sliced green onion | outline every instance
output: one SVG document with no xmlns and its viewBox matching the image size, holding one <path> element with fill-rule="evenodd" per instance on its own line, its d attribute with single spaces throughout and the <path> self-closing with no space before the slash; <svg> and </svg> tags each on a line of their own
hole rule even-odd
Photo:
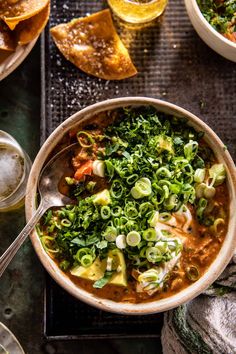
<svg viewBox="0 0 236 354">
<path fill-rule="evenodd" d="M 146 258 L 146 251 L 147 247 L 143 247 L 140 252 L 140 257 L 142 258 Z"/>
<path fill-rule="evenodd" d="M 146 184 L 147 185 L 151 186 L 151 182 L 149 178 L 144 177 L 140 179 L 139 179 L 138 183 Z"/>
<path fill-rule="evenodd" d="M 212 226 L 210 228 L 211 231 L 213 231 L 213 233 L 217 238 L 219 233 L 220 234 L 223 230 L 223 228 L 225 224 L 225 220 L 221 218 L 217 218 L 214 222 Z"/>
<path fill-rule="evenodd" d="M 196 184 L 195 190 L 197 199 L 198 198 L 202 198 L 204 195 L 204 191 L 206 187 L 206 184 L 205 183 L 201 183 L 197 185 Z"/>
<path fill-rule="evenodd" d="M 110 207 L 108 206 L 102 206 L 101 209 L 101 215 L 102 219 L 106 220 L 107 219 L 110 217 L 111 213 Z"/>
<path fill-rule="evenodd" d="M 223 183 L 226 177 L 226 172 L 225 168 L 223 164 L 214 164 L 209 170 L 209 175 L 212 180 L 211 186 L 212 185 L 217 186 Z"/>
<path fill-rule="evenodd" d="M 186 274 L 187 278 L 191 281 L 196 281 L 199 277 L 199 271 L 197 267 L 192 265 L 187 267 L 185 273 L 186 271 Z"/>
<path fill-rule="evenodd" d="M 125 206 L 124 212 L 127 217 L 131 219 L 135 219 L 138 217 L 138 213 L 139 214 L 137 209 L 136 208 L 134 203 L 130 202 L 128 202 Z"/>
<path fill-rule="evenodd" d="M 108 226 L 103 234 L 103 235 L 108 242 L 114 242 L 116 239 L 118 232 L 117 234 L 117 229 L 115 227 L 109 226 Z"/>
<path fill-rule="evenodd" d="M 54 237 L 48 236 L 42 236 L 41 239 L 42 244 L 44 248 L 47 252 L 53 253 L 57 253 L 59 252 L 59 248 L 53 249 L 55 248 L 48 247 L 47 244 L 48 241 L 51 242 L 55 243 L 55 241 Z"/>
<path fill-rule="evenodd" d="M 194 181 L 198 183 L 202 183 L 203 182 L 205 178 L 206 170 L 205 168 L 200 168 L 196 169 L 196 170 L 194 174 Z"/>
<path fill-rule="evenodd" d="M 146 257 L 149 262 L 153 263 L 160 262 L 162 260 L 162 256 L 158 248 L 154 247 L 148 247 L 146 250 Z"/>
<path fill-rule="evenodd" d="M 75 220 L 76 216 L 75 212 L 73 211 L 68 211 L 68 217 L 71 222 L 73 222 Z"/>
<path fill-rule="evenodd" d="M 111 187 L 110 192 L 112 196 L 113 197 L 117 199 L 120 199 L 122 196 L 124 192 L 124 186 L 123 186 L 121 181 L 117 180 L 114 180 Z"/>
<path fill-rule="evenodd" d="M 189 161 L 193 159 L 197 153 L 198 149 L 198 143 L 196 141 L 190 140 L 189 143 L 187 143 L 184 147 L 184 154 L 187 160 L 189 160 Z"/>
<path fill-rule="evenodd" d="M 141 283 L 150 283 L 159 282 L 160 278 L 160 271 L 156 269 L 150 269 L 146 271 L 139 275 L 138 280 Z"/>
<path fill-rule="evenodd" d="M 193 168 L 189 163 L 185 165 L 182 170 L 185 175 L 192 175 L 193 173 Z"/>
<path fill-rule="evenodd" d="M 112 161 L 106 160 L 105 161 L 106 173 L 110 178 L 110 180 L 113 178 L 115 170 L 114 171 L 114 167 L 112 163 L 110 162 Z"/>
<path fill-rule="evenodd" d="M 141 178 L 136 182 L 134 187 L 131 190 L 131 195 L 134 197 L 132 198 L 139 199 L 148 196 L 152 193 L 151 182 L 148 178 Z"/>
<path fill-rule="evenodd" d="M 86 186 L 86 190 L 90 192 L 91 194 L 93 192 L 95 187 L 97 183 L 93 181 L 89 181 Z"/>
<path fill-rule="evenodd" d="M 159 216 L 159 221 L 162 222 L 166 222 L 170 220 L 172 216 L 171 215 L 171 214 L 167 212 L 162 212 L 164 213 L 160 213 Z"/>
<path fill-rule="evenodd" d="M 72 223 L 70 220 L 66 219 L 62 219 L 61 221 L 61 225 L 65 227 L 69 227 L 73 224 Z"/>
<path fill-rule="evenodd" d="M 60 269 L 64 270 L 62 271 L 67 271 L 69 269 L 70 265 L 71 265 L 69 261 L 65 260 L 64 260 L 60 262 L 59 265 Z"/>
<path fill-rule="evenodd" d="M 90 255 L 91 253 L 90 249 L 88 248 L 82 248 L 78 250 L 75 256 L 75 257 L 78 262 L 81 262 L 82 257 L 86 255 Z"/>
<path fill-rule="evenodd" d="M 103 178 L 105 175 L 105 166 L 104 161 L 100 160 L 97 160 L 93 161 L 93 174 Z"/>
<path fill-rule="evenodd" d="M 154 228 L 150 228 L 148 229 L 144 231 L 143 230 L 143 234 L 142 236 L 144 240 L 149 241 L 156 241 L 157 239 L 157 237 L 156 232 Z"/>
<path fill-rule="evenodd" d="M 122 234 L 121 234 L 117 236 L 116 239 L 116 244 L 117 248 L 122 249 L 126 248 L 127 243 L 126 242 L 126 236 Z"/>
<path fill-rule="evenodd" d="M 160 180 L 158 181 L 158 185 L 161 186 L 165 185 L 169 188 L 171 184 L 171 182 L 165 179 Z"/>
<path fill-rule="evenodd" d="M 68 185 L 73 185 L 78 183 L 78 181 L 74 178 L 69 177 L 65 177 L 65 180 Z"/>
<path fill-rule="evenodd" d="M 134 175 L 130 175 L 129 178 L 128 176 L 126 180 L 127 184 L 131 185 L 135 183 L 138 179 L 139 175 L 138 177 L 138 174 L 132 174 Z"/>
<path fill-rule="evenodd" d="M 196 213 L 197 216 L 200 221 L 203 217 L 203 215 L 208 203 L 206 199 L 204 198 L 200 198 L 199 202 L 198 203 L 198 207 Z"/>
<path fill-rule="evenodd" d="M 85 131 L 81 131 L 77 133 L 77 138 L 80 145 L 85 148 L 91 147 L 95 142 L 93 138 L 92 139 L 92 135 Z"/>
<path fill-rule="evenodd" d="M 113 222 L 115 227 L 118 228 L 120 227 L 120 220 L 117 216 L 116 218 L 114 218 Z"/>
<path fill-rule="evenodd" d="M 208 199 L 210 199 L 214 197 L 216 192 L 215 188 L 212 186 L 206 186 L 204 190 L 204 197 Z"/>
<path fill-rule="evenodd" d="M 169 196 L 169 188 L 165 185 L 164 184 L 162 188 L 163 190 L 164 199 L 167 199 Z"/>
<path fill-rule="evenodd" d="M 181 190 L 182 186 L 182 184 L 180 183 L 176 184 L 178 183 L 173 183 L 169 185 L 169 190 L 174 194 L 179 194 Z"/>
<path fill-rule="evenodd" d="M 159 220 L 159 212 L 157 211 L 155 211 L 151 217 L 149 221 L 150 226 L 153 227 L 154 227 L 158 224 Z"/>
<path fill-rule="evenodd" d="M 160 254 L 165 254 L 168 250 L 168 246 L 169 246 L 167 242 L 159 241 L 155 244 L 155 248 L 157 248 L 159 250 Z"/>
<path fill-rule="evenodd" d="M 122 213 L 122 208 L 119 206 L 114 206 L 111 210 L 111 215 L 115 217 L 119 217 Z"/>
<path fill-rule="evenodd" d="M 148 213 L 153 210 L 154 207 L 152 203 L 148 202 L 143 202 L 145 203 L 140 204 L 139 208 L 139 212 L 141 216 L 147 216 Z"/>
<path fill-rule="evenodd" d="M 40 230 L 40 226 L 38 223 L 35 227 L 37 233 L 39 237 L 42 237 L 43 235 L 43 233 L 41 229 Z"/>
<path fill-rule="evenodd" d="M 82 257 L 80 261 L 82 266 L 87 267 L 89 267 L 93 262 L 93 257 L 91 255 L 87 254 L 83 256 Z"/>
<path fill-rule="evenodd" d="M 165 206 L 167 210 L 172 210 L 177 206 L 178 202 L 178 196 L 176 194 L 172 194 L 165 202 Z"/>
<path fill-rule="evenodd" d="M 132 231 L 128 233 L 126 237 L 126 241 L 128 245 L 134 247 L 138 245 L 140 243 L 141 239 L 140 233 L 139 233 L 136 231 Z"/>
<path fill-rule="evenodd" d="M 156 176 L 159 177 L 159 176 L 164 177 L 171 178 L 171 172 L 165 167 L 160 167 L 156 172 Z"/>
</svg>

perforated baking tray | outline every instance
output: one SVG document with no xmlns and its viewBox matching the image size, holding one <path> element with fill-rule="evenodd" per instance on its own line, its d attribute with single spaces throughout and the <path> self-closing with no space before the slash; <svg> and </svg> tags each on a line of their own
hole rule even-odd
<svg viewBox="0 0 236 354">
<path fill-rule="evenodd" d="M 110 98 L 126 96 L 146 96 L 160 98 L 179 105 L 191 111 L 208 123 L 226 144 L 232 155 L 236 158 L 236 98 L 236 65 L 219 56 L 204 44 L 194 31 L 187 16 L 183 0 L 170 0 L 164 16 L 150 26 L 141 29 L 135 28 L 129 28 L 115 18 L 116 26 L 121 37 L 128 48 L 132 58 L 138 70 L 138 76 L 125 80 L 112 82 L 98 79 L 85 74 L 63 58 L 55 46 L 49 34 L 49 28 L 57 24 L 67 22 L 74 18 L 93 13 L 107 6 L 105 1 L 51 0 L 51 17 L 42 39 L 42 99 L 41 144 L 59 124 L 71 115 L 87 105 Z M 111 314 L 107 314 L 87 306 L 72 298 L 48 278 L 46 283 L 45 310 L 45 333 L 48 338 L 89 338 L 142 336 L 159 336 L 161 328 L 162 320 L 162 315 L 147 316 L 140 318 L 127 317 Z M 143 328 L 149 328 L 149 332 L 143 332 Z"/>
</svg>

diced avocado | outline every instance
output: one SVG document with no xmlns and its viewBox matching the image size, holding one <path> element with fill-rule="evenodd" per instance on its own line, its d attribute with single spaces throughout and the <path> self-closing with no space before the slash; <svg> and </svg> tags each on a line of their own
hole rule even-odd
<svg viewBox="0 0 236 354">
<path fill-rule="evenodd" d="M 100 258 L 98 256 L 95 261 L 88 267 L 78 266 L 74 267 L 71 271 L 71 274 L 75 276 L 90 280 L 95 281 L 103 277 L 106 269 L 106 259 L 100 260 Z"/>
<path fill-rule="evenodd" d="M 157 148 L 158 152 L 166 151 L 170 151 L 168 152 L 172 153 L 174 152 L 173 147 L 173 143 L 171 138 L 169 137 L 163 136 L 159 136 L 157 142 Z"/>
<path fill-rule="evenodd" d="M 112 258 L 113 260 L 112 269 L 116 269 L 115 273 L 113 274 L 111 280 L 109 281 L 109 285 L 110 284 L 121 286 L 127 286 L 127 285 L 126 265 L 123 253 L 120 250 L 116 249 L 108 252 L 108 257 Z"/>
<path fill-rule="evenodd" d="M 111 203 L 111 200 L 109 191 L 106 189 L 104 189 L 104 190 L 94 195 L 93 203 L 96 204 L 102 205 L 105 206 Z"/>
<path fill-rule="evenodd" d="M 112 270 L 114 272 L 109 283 L 110 284 L 121 286 L 127 286 L 126 266 L 124 256 L 120 250 L 116 249 L 108 251 L 108 257 L 112 259 Z M 98 256 L 93 264 L 87 268 L 79 265 L 75 267 L 70 271 L 72 275 L 93 281 L 96 281 L 104 277 L 107 265 L 107 259 L 101 260 Z"/>
</svg>

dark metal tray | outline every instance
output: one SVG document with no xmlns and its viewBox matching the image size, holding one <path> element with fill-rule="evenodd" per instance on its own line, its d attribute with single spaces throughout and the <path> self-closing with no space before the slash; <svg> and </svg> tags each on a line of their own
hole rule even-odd
<svg viewBox="0 0 236 354">
<path fill-rule="evenodd" d="M 42 39 L 42 99 L 41 144 L 59 124 L 71 115 L 82 108 L 93 103 L 110 98 L 126 96 L 146 96 L 160 98 L 177 104 L 191 111 L 208 123 L 221 138 L 228 147 L 232 155 L 236 158 L 236 102 L 235 98 L 236 90 L 236 65 L 219 56 L 206 46 L 197 35 L 191 25 L 186 13 L 183 0 L 170 0 L 165 15 L 154 24 L 142 29 L 128 28 L 116 19 L 116 26 L 129 51 L 138 71 L 138 75 L 127 80 L 110 82 L 92 77 L 83 73 L 65 59 L 56 48 L 49 34 L 49 28 L 57 24 L 67 22 L 74 18 L 98 11 L 106 6 L 106 1 L 51 0 L 51 15 L 49 24 Z M 48 338 L 88 338 L 108 337 L 151 336 L 160 334 L 162 316 L 151 316 L 139 318 L 126 317 L 103 313 L 77 301 L 67 294 L 49 278 L 46 283 L 45 310 L 45 333 Z"/>
<path fill-rule="evenodd" d="M 135 337 L 144 338 L 155 338 L 159 337 L 162 326 L 162 314 L 149 315 L 145 316 L 128 316 L 113 314 L 99 310 L 77 300 L 71 296 L 60 287 L 46 274 L 45 305 L 45 334 L 48 339 L 78 339 L 131 338 Z"/>
</svg>

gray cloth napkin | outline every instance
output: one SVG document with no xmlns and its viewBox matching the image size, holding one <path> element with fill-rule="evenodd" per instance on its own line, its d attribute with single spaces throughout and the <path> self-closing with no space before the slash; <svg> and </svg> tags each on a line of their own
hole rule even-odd
<svg viewBox="0 0 236 354">
<path fill-rule="evenodd" d="M 164 317 L 164 324 L 161 337 L 163 350 L 163 354 L 211 354 L 236 354 L 236 253 L 231 262 L 215 283 L 202 294 L 188 303 L 166 313 Z"/>
</svg>

